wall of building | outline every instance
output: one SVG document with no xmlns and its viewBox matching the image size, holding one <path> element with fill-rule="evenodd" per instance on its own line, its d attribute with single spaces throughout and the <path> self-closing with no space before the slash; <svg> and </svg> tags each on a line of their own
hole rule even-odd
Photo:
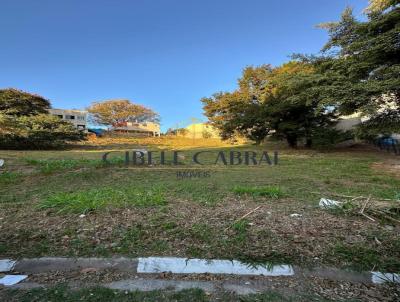
<svg viewBox="0 0 400 302">
<path fill-rule="evenodd" d="M 69 122 L 74 125 L 77 129 L 84 130 L 86 131 L 87 127 L 87 112 L 85 111 L 76 110 L 56 109 L 49 109 L 49 114 L 57 116 L 61 119 Z"/>
<path fill-rule="evenodd" d="M 153 132 L 159 134 L 160 132 L 160 125 L 156 123 L 152 122 L 143 122 L 139 123 L 131 122 L 127 122 L 126 125 L 128 127 L 133 127 L 147 131 Z"/>
<path fill-rule="evenodd" d="M 182 135 L 189 138 L 197 138 L 195 139 L 202 138 L 220 138 L 219 132 L 212 126 L 205 123 L 197 123 L 189 125 L 185 129 L 188 131 Z"/>
</svg>

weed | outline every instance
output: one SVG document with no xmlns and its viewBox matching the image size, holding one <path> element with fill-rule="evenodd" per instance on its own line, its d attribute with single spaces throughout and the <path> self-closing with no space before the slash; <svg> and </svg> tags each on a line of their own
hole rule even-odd
<svg viewBox="0 0 400 302">
<path fill-rule="evenodd" d="M 236 232 L 237 233 L 235 237 L 234 238 L 235 241 L 239 242 L 243 242 L 246 240 L 247 234 L 247 230 L 249 226 L 249 224 L 248 220 L 244 219 L 234 222 L 233 226 L 232 226 L 233 228 Z"/>
<path fill-rule="evenodd" d="M 247 228 L 248 228 L 249 224 L 248 220 L 244 219 L 237 221 L 233 224 L 233 229 L 235 229 L 238 233 L 242 233 L 246 232 Z"/>
<path fill-rule="evenodd" d="M 209 225 L 201 223 L 196 223 L 192 225 L 190 232 L 193 237 L 204 242 L 209 243 L 213 240 L 212 231 Z"/>
<path fill-rule="evenodd" d="M 167 222 L 163 224 L 162 227 L 163 229 L 167 231 L 170 230 L 175 229 L 177 226 L 178 225 L 174 222 Z"/>
<path fill-rule="evenodd" d="M 141 256 L 145 248 L 146 243 L 142 240 L 146 234 L 145 230 L 143 229 L 141 225 L 137 225 L 125 230 L 121 230 L 119 235 L 117 234 L 121 239 L 118 246 L 119 252 L 133 256 Z"/>
<path fill-rule="evenodd" d="M 337 243 L 334 248 L 333 251 L 335 258 L 338 258 L 345 262 L 349 263 L 351 267 L 362 272 L 363 270 L 367 271 L 380 266 L 380 257 L 379 252 L 369 247 L 360 244 L 346 245 L 342 243 Z"/>
<path fill-rule="evenodd" d="M 13 183 L 20 179 L 20 178 L 22 175 L 21 173 L 15 172 L 6 171 L 4 172 L 0 172 L 0 183 L 5 184 Z"/>
<path fill-rule="evenodd" d="M 233 192 L 238 195 L 249 195 L 255 197 L 262 197 L 275 198 L 277 199 L 282 197 L 283 193 L 279 187 L 275 186 L 254 187 L 242 186 L 236 186 L 233 188 Z"/>
</svg>

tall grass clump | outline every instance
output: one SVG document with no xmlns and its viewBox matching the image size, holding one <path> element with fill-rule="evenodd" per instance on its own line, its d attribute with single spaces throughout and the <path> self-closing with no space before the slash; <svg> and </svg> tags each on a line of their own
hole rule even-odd
<svg viewBox="0 0 400 302">
<path fill-rule="evenodd" d="M 121 189 L 107 187 L 105 188 L 96 188 L 74 192 L 61 192 L 52 194 L 40 202 L 39 209 L 53 209 L 59 213 L 85 213 L 99 210 L 111 207 L 115 207 L 119 208 L 126 207 L 148 207 L 165 205 L 166 201 L 162 188 L 143 188 L 133 187 Z"/>
<path fill-rule="evenodd" d="M 2 172 L 0 170 L 0 183 L 5 184 L 12 183 L 18 180 L 22 175 L 21 173 L 8 171 Z"/>
</svg>

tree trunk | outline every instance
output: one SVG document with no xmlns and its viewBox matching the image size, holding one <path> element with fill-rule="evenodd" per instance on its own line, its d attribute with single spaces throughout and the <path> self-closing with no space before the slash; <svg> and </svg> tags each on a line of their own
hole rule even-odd
<svg viewBox="0 0 400 302">
<path fill-rule="evenodd" d="M 311 138 L 307 138 L 306 141 L 306 148 L 311 148 L 312 146 L 312 139 Z"/>
<path fill-rule="evenodd" d="M 287 134 L 286 139 L 288 143 L 291 148 L 297 148 L 297 135 L 288 135 Z"/>
</svg>

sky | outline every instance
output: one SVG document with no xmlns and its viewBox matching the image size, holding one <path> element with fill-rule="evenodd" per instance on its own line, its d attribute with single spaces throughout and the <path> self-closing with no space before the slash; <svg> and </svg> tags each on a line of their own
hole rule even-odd
<svg viewBox="0 0 400 302">
<path fill-rule="evenodd" d="M 368 4 L 367 0 L 154 0 L 70 0 L 66 1 L 42 0 L 0 0 L 0 89 L 11 87 L 37 94 L 49 99 L 54 108 L 73 109 L 84 109 L 93 102 L 111 99 L 127 99 L 151 108 L 161 115 L 161 124 L 163 132 L 170 127 L 182 127 L 190 123 L 192 118 L 203 120 L 201 99 L 220 91 L 231 91 L 235 89 L 242 70 L 245 66 L 267 64 L 278 65 L 288 61 L 293 53 L 318 53 L 328 38 L 326 31 L 314 27 L 319 23 L 338 20 L 345 7 L 352 6 L 356 16 L 362 19 L 362 11 Z"/>
</svg>

